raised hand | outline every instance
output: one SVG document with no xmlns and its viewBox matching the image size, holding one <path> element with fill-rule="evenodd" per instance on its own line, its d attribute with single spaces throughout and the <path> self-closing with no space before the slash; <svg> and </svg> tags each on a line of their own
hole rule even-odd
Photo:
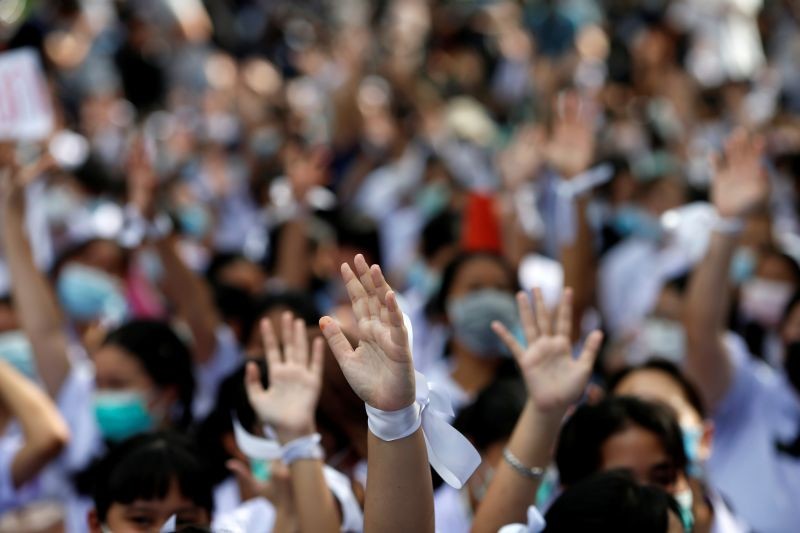
<svg viewBox="0 0 800 533">
<path fill-rule="evenodd" d="M 545 155 L 551 166 L 565 178 L 571 178 L 586 170 L 593 161 L 595 149 L 594 114 L 588 110 L 588 106 L 576 92 L 565 92 L 558 96 L 556 107 L 556 118 L 550 138 L 545 147 Z"/>
<path fill-rule="evenodd" d="M 557 311 L 554 325 L 547 311 L 540 289 L 534 289 L 535 311 L 528 295 L 522 291 L 517 294 L 518 306 L 528 348 L 523 347 L 501 322 L 493 322 L 492 327 L 511 351 L 519 364 L 533 404 L 541 411 L 565 410 L 580 398 L 586 387 L 602 340 L 602 332 L 591 332 L 578 359 L 573 358 L 571 346 L 572 314 L 572 290 L 566 288 Z"/>
<path fill-rule="evenodd" d="M 55 163 L 50 154 L 46 153 L 33 162 L 23 166 L 19 165 L 16 161 L 14 152 L 15 146 L 9 143 L 0 144 L 0 205 L 2 209 L 10 214 L 22 214 L 25 206 L 25 188 L 43 173 L 53 167 Z"/>
<path fill-rule="evenodd" d="M 717 156 L 713 159 L 714 175 L 711 190 L 712 201 L 720 215 L 724 217 L 740 217 L 746 215 L 765 201 L 769 193 L 769 183 L 762 164 L 764 141 L 762 137 L 749 135 L 744 129 L 738 129 L 725 141 L 724 160 Z"/>
<path fill-rule="evenodd" d="M 310 358 L 305 323 L 302 319 L 294 319 L 292 314 L 288 312 L 282 316 L 281 325 L 283 348 L 282 353 L 270 320 L 264 319 L 261 323 L 261 331 L 267 360 L 269 380 L 269 388 L 264 390 L 256 363 L 249 363 L 246 370 L 245 385 L 249 401 L 262 423 L 268 424 L 274 428 L 280 442 L 284 443 L 315 432 L 314 416 L 321 388 L 324 342 L 319 337 L 314 340 Z"/>
<path fill-rule="evenodd" d="M 415 400 L 415 376 L 410 347 L 402 313 L 398 305 L 396 296 L 387 283 L 378 265 L 368 266 L 363 256 L 358 254 L 354 261 L 356 272 L 347 264 L 342 264 L 341 271 L 357 321 L 360 339 L 355 351 L 342 332 L 340 325 L 328 316 L 321 318 L 320 326 L 348 382 L 358 396 L 372 407 L 386 411 L 395 411 L 411 405 Z"/>
</svg>

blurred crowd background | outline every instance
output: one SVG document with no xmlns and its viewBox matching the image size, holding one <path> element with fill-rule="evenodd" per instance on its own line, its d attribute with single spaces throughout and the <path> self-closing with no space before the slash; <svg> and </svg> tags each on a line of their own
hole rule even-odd
<svg viewBox="0 0 800 533">
<path fill-rule="evenodd" d="M 546 301 L 555 304 L 565 283 L 574 289 L 575 341 L 597 326 L 607 333 L 596 371 L 597 379 L 656 356 L 681 365 L 687 345 L 681 321 L 687 277 L 704 252 L 712 226 L 708 194 L 714 157 L 737 126 L 763 134 L 770 203 L 749 216 L 729 274 L 736 288 L 729 323 L 755 357 L 778 369 L 783 365 L 783 345 L 800 339 L 800 305 L 787 317 L 785 310 L 800 284 L 800 5 L 794 0 L 295 0 L 53 0 L 0 0 L 0 52 L 31 46 L 42 58 L 57 125 L 47 143 L 21 143 L 13 148 L 21 163 L 46 156 L 52 163 L 45 177 L 27 184 L 25 222 L 35 264 L 50 280 L 69 329 L 71 360 L 90 359 L 107 345 L 106 334 L 124 324 L 147 320 L 170 321 L 195 354 L 194 394 L 179 398 L 211 436 L 232 406 L 220 404 L 220 383 L 259 350 L 258 318 L 288 308 L 314 326 L 321 314 L 331 314 L 352 332 L 357 330 L 338 267 L 358 253 L 381 265 L 412 325 L 416 368 L 446 387 L 458 410 L 471 404 L 482 390 L 516 374 L 513 363 L 485 323 L 491 319 L 514 321 L 513 290 L 542 287 Z M 342 451 L 341 470 L 358 479 L 355 465 L 364 457 L 363 411 L 338 374 L 321 400 L 321 425 L 331 429 L 326 449 Z M 0 351 L 36 380 L 37 371 L 19 338 L 17 283 L 7 267 L 8 240 L 0 252 Z M 95 361 L 99 388 L 113 387 L 121 367 Z M 169 236 L 173 253 L 153 241 Z M 458 299 L 481 288 L 479 299 Z M 146 327 L 131 334 L 148 337 Z"/>
</svg>

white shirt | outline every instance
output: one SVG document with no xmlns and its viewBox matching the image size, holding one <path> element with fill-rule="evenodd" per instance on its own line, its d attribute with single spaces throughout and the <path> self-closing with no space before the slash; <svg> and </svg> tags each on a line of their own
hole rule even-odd
<svg viewBox="0 0 800 533">
<path fill-rule="evenodd" d="M 800 397 L 784 375 L 762 362 L 751 358 L 742 340 L 731 335 L 726 342 L 735 370 L 734 380 L 725 397 L 713 414 L 715 437 L 711 457 L 707 465 L 709 479 L 731 503 L 733 510 L 760 533 L 782 533 L 797 530 L 800 519 L 800 461 L 776 450 L 776 441 L 790 441 L 800 428 Z"/>
<path fill-rule="evenodd" d="M 459 490 L 445 484 L 434 493 L 435 525 L 435 529 L 437 533 L 469 533 L 472 523 L 472 511 L 464 494 Z"/>
</svg>

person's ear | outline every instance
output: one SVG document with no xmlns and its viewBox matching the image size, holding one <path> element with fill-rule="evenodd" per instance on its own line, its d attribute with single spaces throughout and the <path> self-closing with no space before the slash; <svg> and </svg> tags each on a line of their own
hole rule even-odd
<svg viewBox="0 0 800 533">
<path fill-rule="evenodd" d="M 698 453 L 699 459 L 703 462 L 708 460 L 711 454 L 714 436 L 714 423 L 710 420 L 704 420 L 702 428 L 702 436 L 699 444 Z"/>
<path fill-rule="evenodd" d="M 87 515 L 87 521 L 90 533 L 102 533 L 102 526 L 96 509 L 92 508 Z"/>
</svg>

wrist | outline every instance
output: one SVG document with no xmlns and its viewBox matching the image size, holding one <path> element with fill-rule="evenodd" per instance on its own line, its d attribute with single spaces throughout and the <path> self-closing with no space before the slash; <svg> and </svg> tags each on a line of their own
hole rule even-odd
<svg viewBox="0 0 800 533">
<path fill-rule="evenodd" d="M 713 222 L 712 229 L 715 233 L 723 235 L 734 236 L 738 236 L 744 230 L 744 219 L 740 216 L 727 216 L 721 213 L 718 213 Z"/>
<path fill-rule="evenodd" d="M 541 406 L 536 404 L 533 400 L 529 398 L 523 410 L 522 415 L 534 420 L 537 426 L 549 429 L 555 428 L 556 430 L 560 427 L 561 423 L 569 410 L 569 406 L 558 405 L 548 406 Z"/>
<path fill-rule="evenodd" d="M 288 426 L 274 426 L 276 436 L 280 444 L 283 445 L 295 440 L 307 437 L 316 433 L 315 425 L 311 420 Z"/>
</svg>

